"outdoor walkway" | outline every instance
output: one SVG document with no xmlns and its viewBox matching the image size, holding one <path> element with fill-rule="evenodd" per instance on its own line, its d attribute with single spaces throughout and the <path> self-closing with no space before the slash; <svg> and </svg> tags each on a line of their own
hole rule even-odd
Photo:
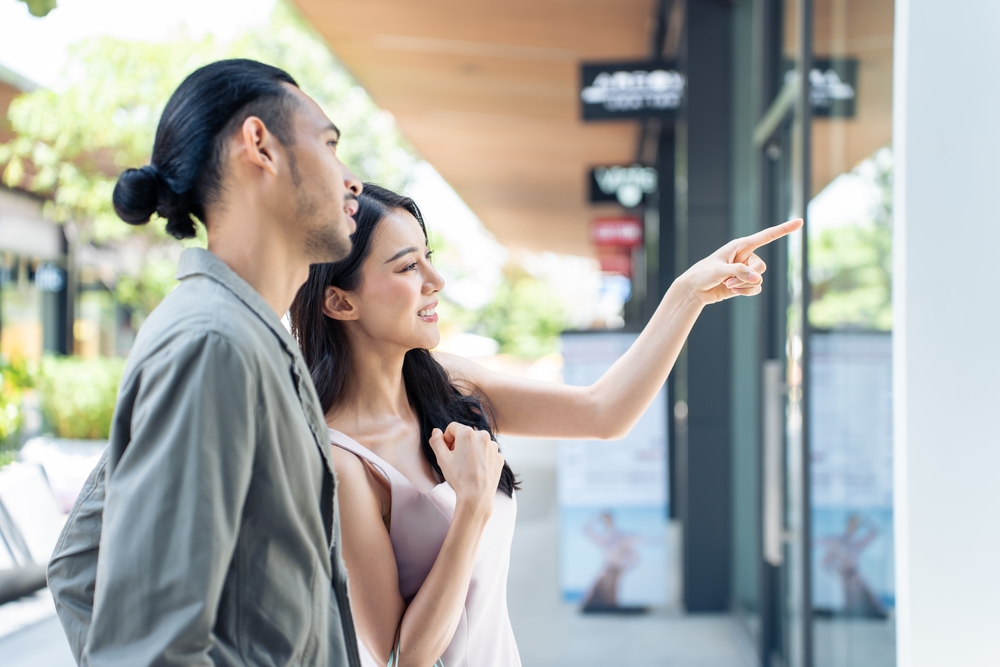
<svg viewBox="0 0 1000 667">
<path fill-rule="evenodd" d="M 574 606 L 561 603 L 558 593 L 557 564 L 557 523 L 555 485 L 555 443 L 508 440 L 504 447 L 505 456 L 522 479 L 523 489 L 518 495 L 519 514 L 512 552 L 509 588 L 509 608 L 524 667 L 752 667 L 749 651 L 728 616 L 670 614 L 666 612 L 636 617 L 581 615 Z M 51 598 L 44 592 L 32 600 L 0 606 L 0 667 L 75 667 L 66 642 L 51 606 Z M 12 615 L 19 606 L 34 622 L 12 633 Z"/>
<path fill-rule="evenodd" d="M 502 443 L 504 455 L 522 482 L 522 491 L 518 493 L 518 520 L 512 550 L 508 595 L 509 611 L 524 667 L 753 667 L 752 647 L 743 644 L 737 629 L 727 615 L 686 615 L 664 612 L 642 616 L 583 615 L 572 605 L 561 602 L 558 591 L 558 534 L 556 492 L 556 447 L 554 442 L 505 439 Z"/>
</svg>

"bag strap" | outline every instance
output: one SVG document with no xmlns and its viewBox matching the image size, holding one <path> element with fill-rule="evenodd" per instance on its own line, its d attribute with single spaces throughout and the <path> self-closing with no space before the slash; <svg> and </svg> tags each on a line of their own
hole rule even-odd
<svg viewBox="0 0 1000 667">
<path fill-rule="evenodd" d="M 402 617 L 395 633 L 393 648 L 388 659 L 387 667 L 398 667 L 400 647 Z M 433 667 L 445 667 L 442 659 L 438 659 L 434 664 Z"/>
</svg>

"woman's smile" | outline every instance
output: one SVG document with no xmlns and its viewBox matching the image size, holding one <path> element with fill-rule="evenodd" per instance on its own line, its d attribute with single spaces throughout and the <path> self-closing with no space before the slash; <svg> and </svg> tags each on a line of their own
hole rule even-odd
<svg viewBox="0 0 1000 667">
<path fill-rule="evenodd" d="M 438 316 L 435 311 L 438 301 L 435 301 L 424 308 L 417 313 L 419 318 L 426 322 L 433 323 L 438 322 Z"/>
</svg>

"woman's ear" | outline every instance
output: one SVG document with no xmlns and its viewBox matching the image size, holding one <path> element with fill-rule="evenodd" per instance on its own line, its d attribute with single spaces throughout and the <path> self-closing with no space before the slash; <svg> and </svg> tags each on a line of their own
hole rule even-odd
<svg viewBox="0 0 1000 667">
<path fill-rule="evenodd" d="M 354 306 L 348 293 L 341 289 L 333 286 L 327 286 L 324 294 L 323 309 L 323 314 L 332 319 L 344 321 L 349 320 L 354 320 L 358 318 L 358 310 Z"/>
</svg>

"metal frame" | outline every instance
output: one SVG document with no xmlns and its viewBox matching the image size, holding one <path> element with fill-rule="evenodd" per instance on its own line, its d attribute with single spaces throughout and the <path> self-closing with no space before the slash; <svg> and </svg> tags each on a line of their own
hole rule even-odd
<svg viewBox="0 0 1000 667">
<path fill-rule="evenodd" d="M 790 196 L 792 213 L 805 219 L 805 226 L 793 241 L 797 246 L 790 248 L 798 261 L 788 279 L 788 294 L 786 304 L 793 315 L 786 323 L 785 344 L 788 349 L 793 336 L 802 341 L 798 356 L 789 348 L 784 361 L 788 389 L 784 403 L 787 417 L 783 434 L 786 445 L 784 476 L 774 474 L 775 461 L 763 467 L 761 483 L 762 545 L 766 545 L 761 564 L 762 590 L 781 590 L 778 599 L 768 599 L 771 593 L 763 595 L 764 611 L 777 611 L 782 628 L 762 633 L 761 659 L 767 665 L 772 664 L 771 647 L 777 638 L 783 646 L 784 662 L 790 667 L 813 667 L 811 571 L 809 441 L 809 356 L 808 203 L 811 197 L 811 140 L 812 116 L 809 98 L 808 74 L 812 66 L 813 24 L 813 0 L 794 0 L 797 10 L 796 76 L 784 82 L 755 127 L 753 139 L 762 166 L 767 169 L 767 151 L 780 149 L 781 135 L 791 126 Z M 764 49 L 781 43 L 782 33 L 766 25 L 757 36 L 765 42 Z M 768 371 L 770 394 L 780 394 L 783 388 L 776 384 L 774 362 L 765 362 L 771 364 Z M 766 177 L 760 183 L 766 202 L 772 197 L 770 190 L 781 185 Z M 775 511 L 793 517 L 793 525 L 784 525 L 784 532 L 777 529 Z M 774 499 L 774 489 L 767 489 L 777 483 L 787 488 L 789 498 Z M 783 541 L 795 558 L 781 557 L 779 541 Z M 790 608 L 794 618 L 793 623 L 786 623 L 785 614 Z M 772 423 L 763 436 L 774 440 Z M 778 306 L 774 313 L 772 326 L 779 324 Z M 771 579 L 775 571 L 783 582 L 780 586 Z M 759 66 L 774 67 L 765 56 Z M 791 591 L 784 590 L 789 577 L 794 584 Z M 767 2 L 765 12 L 774 10 L 774 6 Z M 771 207 L 762 202 L 766 212 Z"/>
</svg>

